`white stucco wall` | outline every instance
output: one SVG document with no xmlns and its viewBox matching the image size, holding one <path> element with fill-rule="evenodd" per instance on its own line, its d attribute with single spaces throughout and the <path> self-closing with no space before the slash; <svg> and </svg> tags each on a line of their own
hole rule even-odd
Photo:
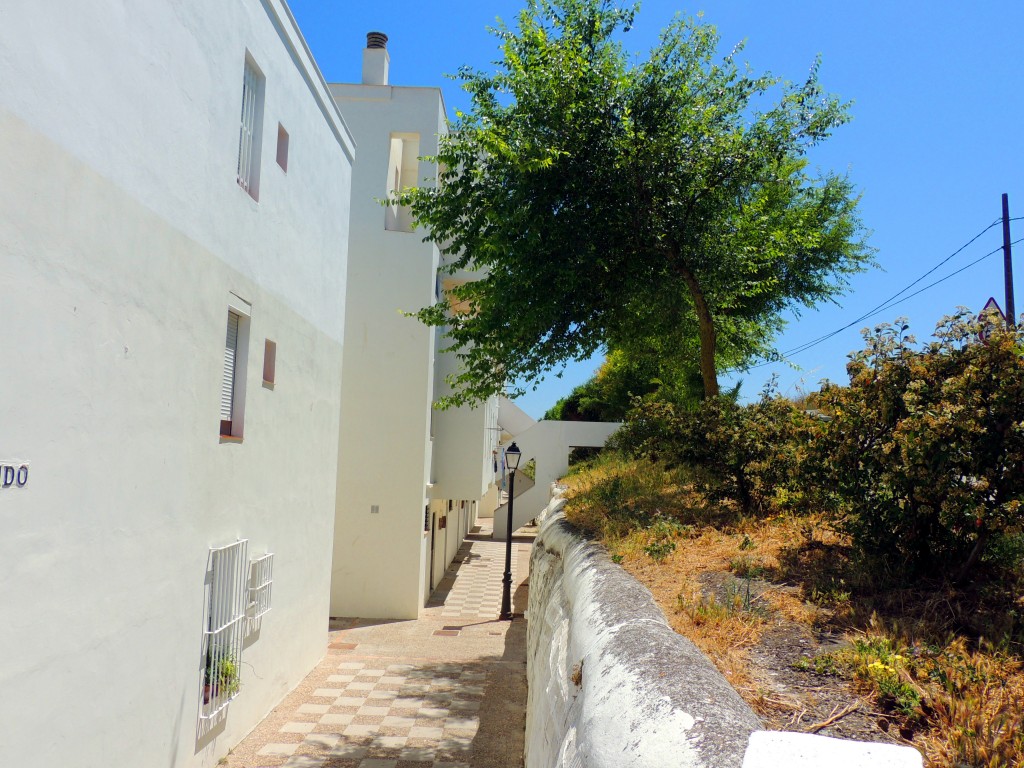
<svg viewBox="0 0 1024 768">
<path fill-rule="evenodd" d="M 590 422 L 545 420 L 534 423 L 525 430 L 514 435 L 514 439 L 521 452 L 520 466 L 531 460 L 536 460 L 535 483 L 527 492 L 516 495 L 513 505 L 512 533 L 537 516 L 549 502 L 549 489 L 551 484 L 564 476 L 568 469 L 569 451 L 574 447 L 601 447 L 622 424 L 615 422 Z M 504 504 L 495 512 L 493 538 L 504 540 L 508 525 L 507 508 Z"/>
<path fill-rule="evenodd" d="M 493 397 L 475 407 L 466 406 L 434 411 L 434 434 L 431 496 L 435 498 L 464 499 L 481 502 L 494 482 L 493 453 L 498 447 L 497 398 Z M 457 359 L 453 354 L 437 354 L 435 371 L 435 387 L 436 397 L 450 393 L 450 387 L 445 380 L 446 375 L 454 373 Z"/>
<path fill-rule="evenodd" d="M 324 652 L 336 472 L 351 143 L 283 6 L 276 2 L 142 4 L 110 1 L 79 5 L 46 0 L 6 8 L 0 16 L 0 296 L 0 360 L 0 461 L 27 461 L 32 473 L 26 487 L 0 494 L 3 623 L 0 627 L 0 764 L 54 766 L 213 765 L 308 672 Z M 275 552 L 273 608 L 242 653 L 242 689 L 215 730 L 197 740 L 208 549 L 248 537 L 250 554 Z M 218 433 L 225 327 L 230 291 L 251 302 L 244 441 L 222 442 Z M 267 77 L 260 202 L 256 203 L 235 182 L 243 60 L 248 49 Z M 276 385 L 261 386 L 264 338 L 277 341 Z M 287 174 L 274 163 L 278 120 L 292 134 Z"/>
<path fill-rule="evenodd" d="M 431 457 L 430 418 L 434 379 L 434 331 L 401 313 L 416 310 L 433 302 L 439 253 L 417 233 L 385 230 L 386 212 L 378 201 L 386 196 L 390 179 L 392 134 L 418 135 L 420 155 L 435 153 L 437 135 L 446 128 L 438 89 L 333 84 L 329 87 L 356 139 L 360 151 L 353 173 L 352 217 L 347 288 L 345 352 L 332 591 L 330 615 L 384 618 L 415 618 L 422 607 L 430 541 L 423 533 Z M 419 179 L 430 175 L 428 164 L 420 163 Z"/>
</svg>

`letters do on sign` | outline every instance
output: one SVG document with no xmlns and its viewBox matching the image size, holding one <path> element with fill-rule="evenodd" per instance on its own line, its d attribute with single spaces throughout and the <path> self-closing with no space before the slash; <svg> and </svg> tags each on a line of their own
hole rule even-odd
<svg viewBox="0 0 1024 768">
<path fill-rule="evenodd" d="M 0 463 L 0 489 L 5 489 L 13 487 L 19 488 L 23 487 L 27 484 L 29 475 L 29 466 L 27 463 L 19 464 L 10 464 Z"/>
</svg>

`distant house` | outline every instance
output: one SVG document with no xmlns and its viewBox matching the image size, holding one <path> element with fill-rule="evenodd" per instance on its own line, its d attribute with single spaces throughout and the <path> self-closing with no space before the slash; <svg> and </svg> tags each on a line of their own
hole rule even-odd
<svg viewBox="0 0 1024 768">
<path fill-rule="evenodd" d="M 438 138 L 449 130 L 439 88 L 393 86 L 388 83 L 389 55 L 384 34 L 370 33 L 363 55 L 362 83 L 329 85 L 331 92 L 353 132 L 358 149 L 354 167 L 349 252 L 337 502 L 330 614 L 388 618 L 415 618 L 480 512 L 491 513 L 497 502 L 491 453 L 497 446 L 497 400 L 479 407 L 434 411 L 431 403 L 445 391 L 444 377 L 455 368 L 455 356 L 440 354 L 440 333 L 402 314 L 437 302 L 446 286 L 437 272 L 444 256 L 413 229 L 409 210 L 381 204 L 390 193 L 404 188 L 436 183 L 438 168 L 421 158 L 436 154 Z"/>
<path fill-rule="evenodd" d="M 0 489 L 0 732 L 0 764 L 7 766 L 213 766 L 322 658 L 328 612 L 338 455 L 351 180 L 354 142 L 282 0 L 90 4 L 39 0 L 5 7 L 0 28 L 0 463 L 16 469 L 16 482 Z"/>
</svg>

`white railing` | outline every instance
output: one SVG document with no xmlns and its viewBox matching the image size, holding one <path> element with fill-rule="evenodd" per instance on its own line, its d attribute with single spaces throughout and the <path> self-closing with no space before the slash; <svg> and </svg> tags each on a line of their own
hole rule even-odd
<svg viewBox="0 0 1024 768">
<path fill-rule="evenodd" d="M 240 540 L 227 546 L 211 549 L 209 591 L 206 626 L 204 634 L 202 686 L 200 718 L 206 720 L 213 718 L 239 693 L 241 653 L 249 583 L 247 560 L 248 540 Z"/>
</svg>

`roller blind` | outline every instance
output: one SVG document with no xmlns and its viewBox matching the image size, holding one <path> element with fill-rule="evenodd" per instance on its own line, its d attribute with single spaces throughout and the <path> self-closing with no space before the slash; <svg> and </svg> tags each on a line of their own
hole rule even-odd
<svg viewBox="0 0 1024 768">
<path fill-rule="evenodd" d="M 228 316 L 225 348 L 221 397 L 221 420 L 230 421 L 232 417 L 233 400 L 239 319 L 239 315 L 229 311 Z"/>
</svg>

